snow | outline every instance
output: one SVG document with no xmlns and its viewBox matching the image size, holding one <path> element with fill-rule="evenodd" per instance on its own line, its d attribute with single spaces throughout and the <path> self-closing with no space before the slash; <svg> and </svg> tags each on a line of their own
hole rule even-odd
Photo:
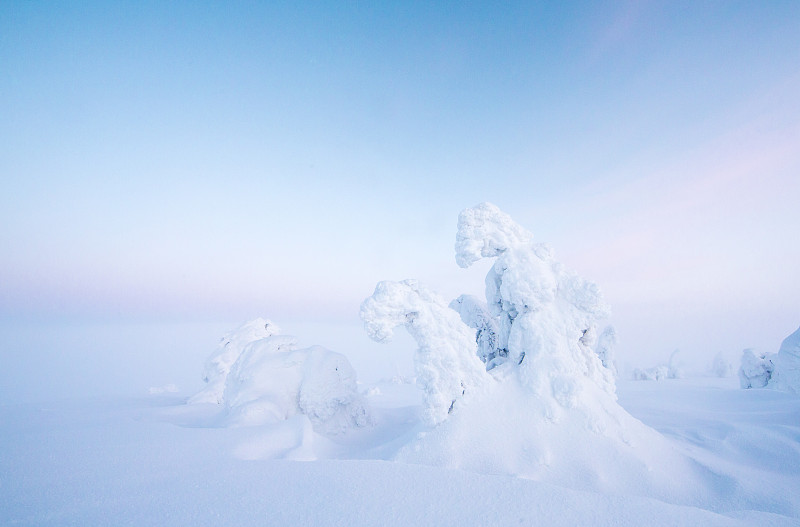
<svg viewBox="0 0 800 527">
<path fill-rule="evenodd" d="M 613 351 L 617 336 L 611 325 L 598 334 L 610 312 L 597 285 L 563 268 L 551 249 L 493 205 L 484 203 L 460 213 L 456 239 L 456 264 L 466 268 L 482 258 L 495 258 L 486 278 L 486 301 L 464 294 L 450 302 L 416 280 L 381 281 L 361 306 L 360 315 L 369 338 L 386 343 L 402 325 L 414 340 L 402 357 L 414 367 L 415 377 L 400 375 L 360 384 L 349 357 L 317 345 L 300 347 L 300 338 L 284 334 L 268 319 L 255 319 L 226 334 L 206 361 L 201 391 L 184 394 L 175 383 L 155 380 L 141 397 L 60 400 L 0 406 L 0 525 L 518 525 L 800 525 L 800 329 L 786 338 L 777 354 L 743 353 L 739 386 L 720 354 L 714 364 L 715 376 L 690 376 L 681 370 L 674 352 L 669 361 L 638 374 L 663 381 L 648 383 L 617 379 Z"/>
<path fill-rule="evenodd" d="M 489 474 L 388 461 L 386 454 L 370 456 L 365 444 L 345 443 L 338 455 L 309 462 L 292 461 L 282 452 L 258 458 L 249 447 L 279 435 L 288 422 L 252 427 L 201 426 L 203 405 L 184 405 L 185 397 L 170 395 L 123 399 L 56 401 L 46 404 L 0 405 L 0 469 L 3 498 L 0 502 L 0 525 L 184 525 L 188 526 L 313 525 L 446 525 L 546 525 L 555 527 L 579 525 L 800 526 L 800 447 L 800 409 L 796 396 L 773 390 L 739 390 L 734 380 L 705 377 L 650 383 L 620 382 L 619 397 L 623 407 L 718 476 L 720 489 L 741 501 L 724 511 L 716 501 L 687 507 L 641 495 L 594 492 L 500 474 Z M 400 410 L 407 399 L 392 390 L 415 392 L 413 385 L 387 382 L 374 386 L 384 393 L 370 398 L 373 407 Z M 382 431 L 407 431 L 400 417 L 395 423 L 383 423 Z M 362 429 L 377 442 L 392 443 L 373 429 Z"/>
</svg>

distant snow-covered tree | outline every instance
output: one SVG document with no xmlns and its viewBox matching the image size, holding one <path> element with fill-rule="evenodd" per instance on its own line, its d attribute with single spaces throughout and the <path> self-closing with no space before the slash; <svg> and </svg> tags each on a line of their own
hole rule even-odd
<svg viewBox="0 0 800 527">
<path fill-rule="evenodd" d="M 774 368 L 773 358 L 776 354 L 756 354 L 753 349 L 745 349 L 742 354 L 741 365 L 738 374 L 740 382 L 740 386 L 745 389 L 766 387 L 772 376 Z"/>
<path fill-rule="evenodd" d="M 720 378 L 725 378 L 730 376 L 732 371 L 732 366 L 730 362 L 725 358 L 722 352 L 719 352 L 714 358 L 711 365 L 711 372 L 716 376 Z"/>
</svg>

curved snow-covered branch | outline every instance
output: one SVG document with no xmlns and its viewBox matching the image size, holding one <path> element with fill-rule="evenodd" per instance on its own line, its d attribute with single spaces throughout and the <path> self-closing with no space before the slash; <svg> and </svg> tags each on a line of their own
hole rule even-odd
<svg viewBox="0 0 800 527">
<path fill-rule="evenodd" d="M 378 283 L 374 293 L 362 303 L 360 313 L 368 335 L 374 340 L 381 342 L 391 339 L 395 327 L 403 325 L 417 342 L 418 348 L 415 354 L 415 367 L 418 384 L 424 392 L 425 420 L 430 424 L 435 425 L 446 419 L 461 397 L 486 381 L 487 375 L 476 354 L 476 344 L 473 332 L 446 303 L 441 297 L 412 279 L 399 282 L 385 281 Z"/>
</svg>

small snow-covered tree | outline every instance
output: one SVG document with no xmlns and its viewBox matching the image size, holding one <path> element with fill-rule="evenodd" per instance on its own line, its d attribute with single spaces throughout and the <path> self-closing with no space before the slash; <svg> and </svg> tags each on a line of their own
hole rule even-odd
<svg viewBox="0 0 800 527">
<path fill-rule="evenodd" d="M 378 283 L 373 294 L 361 304 L 360 314 L 368 334 L 374 341 L 383 342 L 391 339 L 395 327 L 403 325 L 418 345 L 414 360 L 417 382 L 424 392 L 424 418 L 430 425 L 436 425 L 445 419 L 462 397 L 487 381 L 486 372 L 477 355 L 477 347 L 472 330 L 462 322 L 458 314 L 439 296 L 414 280 L 406 280 L 401 282 L 385 281 Z"/>
<path fill-rule="evenodd" d="M 722 378 L 729 377 L 732 371 L 732 366 L 730 362 L 726 360 L 722 352 L 720 352 L 715 355 L 711 365 L 711 369 L 712 373 L 718 377 Z"/>
<path fill-rule="evenodd" d="M 276 335 L 255 341 L 246 346 L 229 373 L 224 392 L 224 399 L 228 419 L 235 424 L 254 425 L 282 421 L 298 414 L 306 414 L 317 432 L 331 435 L 341 433 L 351 428 L 364 426 L 370 423 L 369 412 L 357 388 L 355 372 L 345 356 L 318 346 L 298 350 L 296 337 L 285 335 Z"/>
<path fill-rule="evenodd" d="M 225 398 L 223 394 L 226 380 L 232 366 L 237 360 L 245 347 L 251 342 L 280 333 L 280 328 L 270 320 L 260 318 L 256 318 L 225 334 L 221 339 L 215 351 L 210 355 L 205 364 L 203 375 L 203 381 L 207 383 L 206 387 L 189 399 L 189 403 L 208 403 L 221 404 Z"/>
<path fill-rule="evenodd" d="M 740 368 L 738 372 L 741 387 L 745 389 L 752 388 L 761 388 L 767 386 L 773 373 L 774 368 L 773 359 L 775 354 L 756 354 L 753 349 L 747 349 L 743 350 Z"/>
</svg>

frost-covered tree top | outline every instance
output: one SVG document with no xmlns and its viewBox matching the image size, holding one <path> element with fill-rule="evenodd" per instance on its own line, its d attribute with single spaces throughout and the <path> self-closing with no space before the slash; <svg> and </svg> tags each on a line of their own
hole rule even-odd
<svg viewBox="0 0 800 527">
<path fill-rule="evenodd" d="M 465 210 L 459 214 L 456 247 L 456 260 L 459 266 L 465 268 L 482 258 L 498 256 L 510 248 L 522 244 L 526 244 L 532 241 L 533 237 L 531 233 L 514 222 L 509 215 L 503 212 L 493 204 L 487 202 Z"/>
</svg>

